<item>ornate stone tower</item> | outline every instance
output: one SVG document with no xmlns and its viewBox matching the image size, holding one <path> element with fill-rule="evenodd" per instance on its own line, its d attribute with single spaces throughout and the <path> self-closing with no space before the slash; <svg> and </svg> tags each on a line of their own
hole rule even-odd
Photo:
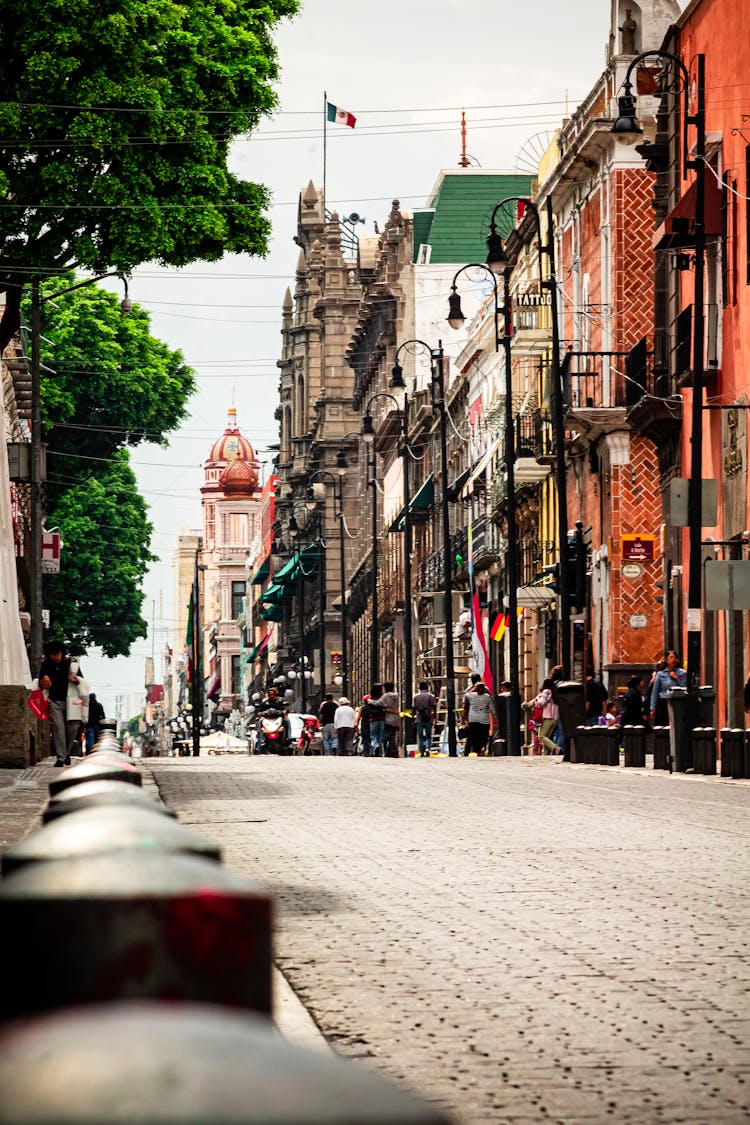
<svg viewBox="0 0 750 1125">
<path fill-rule="evenodd" d="M 204 466 L 205 482 L 202 488 L 203 542 L 201 561 L 205 567 L 204 646 L 204 663 L 207 697 L 218 720 L 240 704 L 241 698 L 240 642 L 237 619 L 242 610 L 246 589 L 245 563 L 250 545 L 256 533 L 260 509 L 259 465 L 252 444 L 238 429 L 236 408 L 229 408 L 226 430 L 214 443 Z"/>
</svg>

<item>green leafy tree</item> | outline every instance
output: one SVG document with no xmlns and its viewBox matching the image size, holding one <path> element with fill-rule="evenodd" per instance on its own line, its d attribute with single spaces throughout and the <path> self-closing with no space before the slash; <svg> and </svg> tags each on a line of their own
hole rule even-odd
<svg viewBox="0 0 750 1125">
<path fill-rule="evenodd" d="M 120 312 L 120 297 L 92 284 L 43 303 L 44 331 L 41 356 L 44 367 L 41 392 L 44 438 L 48 446 L 48 504 L 51 509 L 73 481 L 97 474 L 116 449 L 146 442 L 166 445 L 168 433 L 178 428 L 187 416 L 186 403 L 196 387 L 192 370 L 184 364 L 182 355 L 151 335 L 148 313 L 135 304 L 127 316 Z M 76 283 L 71 273 L 43 287 L 43 297 Z"/>
<path fill-rule="evenodd" d="M 71 650 L 81 654 L 91 645 L 99 646 L 107 657 L 127 655 L 136 639 L 147 636 L 147 624 L 140 612 L 143 600 L 142 583 L 149 564 L 154 558 L 149 549 L 152 526 L 148 520 L 146 505 L 139 493 L 127 450 L 118 450 L 96 475 L 90 474 L 63 492 L 47 517 L 49 526 L 59 526 L 64 543 L 59 574 L 46 580 L 45 601 L 49 608 L 53 635 L 64 638 Z"/>
<path fill-rule="evenodd" d="M 7 295 L 0 331 L 2 348 L 18 328 L 21 290 L 30 277 L 79 266 L 98 273 L 114 269 L 126 273 L 147 260 L 180 266 L 197 259 L 218 260 L 227 251 L 265 254 L 269 230 L 266 189 L 257 184 L 240 180 L 228 170 L 227 159 L 232 139 L 251 130 L 277 103 L 272 84 L 279 70 L 271 34 L 279 20 L 296 12 L 298 0 L 110 0 L 105 4 L 89 4 L 76 0 L 3 0 L 0 33 L 0 287 Z"/>
<path fill-rule="evenodd" d="M 137 737 L 140 731 L 140 724 L 143 718 L 143 714 L 141 713 L 129 719 L 127 726 L 127 732 L 132 737 Z"/>
<path fill-rule="evenodd" d="M 150 334 L 148 314 L 136 305 L 126 317 L 119 309 L 120 297 L 92 285 L 44 302 L 42 413 L 47 451 L 47 526 L 60 528 L 64 544 L 60 573 L 46 579 L 45 604 L 50 608 L 52 631 L 79 653 L 96 644 L 109 656 L 126 655 L 137 638 L 146 636 L 147 626 L 141 614 L 143 577 L 153 557 L 149 549 L 152 528 L 129 461 L 128 448 L 144 442 L 166 444 L 168 433 L 186 418 L 186 404 L 195 386 L 193 374 L 180 355 Z M 72 274 L 45 289 L 44 296 L 76 283 Z"/>
</svg>

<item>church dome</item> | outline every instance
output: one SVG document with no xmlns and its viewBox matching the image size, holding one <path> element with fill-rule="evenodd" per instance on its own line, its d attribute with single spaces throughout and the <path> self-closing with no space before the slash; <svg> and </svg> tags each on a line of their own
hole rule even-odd
<svg viewBox="0 0 750 1125">
<path fill-rule="evenodd" d="M 221 473 L 219 480 L 219 486 L 226 495 L 247 496 L 251 495 L 257 490 L 258 482 L 258 474 L 257 469 L 246 461 L 236 459 L 231 461 Z"/>
<path fill-rule="evenodd" d="M 227 426 L 222 436 L 213 443 L 208 459 L 209 463 L 223 462 L 244 461 L 254 464 L 256 460 L 255 452 L 251 444 L 240 432 L 237 426 L 237 412 L 234 406 L 229 408 Z"/>
</svg>

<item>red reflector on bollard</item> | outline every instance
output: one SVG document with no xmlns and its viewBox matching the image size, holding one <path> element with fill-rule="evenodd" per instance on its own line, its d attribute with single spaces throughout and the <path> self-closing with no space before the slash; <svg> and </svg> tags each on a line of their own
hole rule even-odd
<svg viewBox="0 0 750 1125">
<path fill-rule="evenodd" d="M 164 852 L 122 851 L 115 854 L 29 864 L 0 881 L 0 956 L 4 965 L 12 967 L 12 978 L 0 993 L 0 1017 L 5 1018 L 76 1004 L 137 997 L 218 1003 L 269 1013 L 271 1005 L 271 900 L 259 886 L 209 860 Z M 150 819 L 175 828 L 167 819 L 151 813 Z M 60 825 L 84 814 L 80 813 L 61 819 Z"/>
</svg>

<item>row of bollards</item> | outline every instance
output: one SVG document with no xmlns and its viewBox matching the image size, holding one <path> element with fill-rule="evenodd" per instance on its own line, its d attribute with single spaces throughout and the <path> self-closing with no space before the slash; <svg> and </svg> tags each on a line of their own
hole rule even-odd
<svg viewBox="0 0 750 1125">
<path fill-rule="evenodd" d="M 111 730 L 105 729 L 90 756 L 55 775 L 42 827 L 7 850 L 2 857 L 0 888 L 0 953 L 7 977 L 0 999 L 0 1125 L 109 1122 L 113 1125 L 210 1122 L 216 1125 L 259 1123 L 413 1122 L 434 1125 L 448 1121 L 443 1112 L 390 1085 L 384 1078 L 330 1053 L 293 1047 L 278 1035 L 272 1023 L 272 901 L 261 887 L 221 866 L 220 847 L 188 827 L 143 791 L 141 770 L 122 754 Z"/>
<path fill-rule="evenodd" d="M 725 728 L 720 731 L 721 743 L 721 777 L 737 779 L 750 779 L 750 729 L 734 728 Z"/>
<path fill-rule="evenodd" d="M 586 726 L 580 726 L 576 728 L 575 745 L 575 761 L 587 764 L 610 766 L 618 766 L 620 758 L 619 748 L 620 738 L 620 730 L 614 727 Z"/>
</svg>

